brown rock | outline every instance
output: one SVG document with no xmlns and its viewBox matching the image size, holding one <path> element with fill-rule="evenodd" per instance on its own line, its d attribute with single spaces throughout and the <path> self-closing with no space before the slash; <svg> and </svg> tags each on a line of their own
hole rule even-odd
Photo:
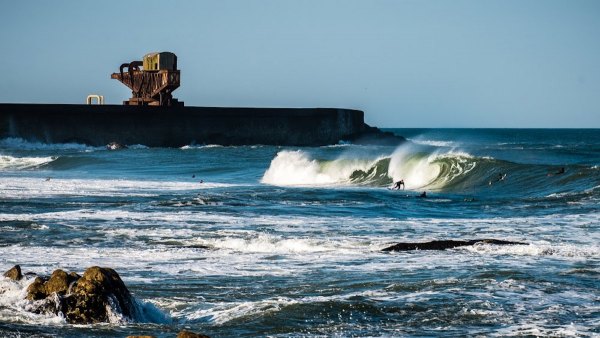
<svg viewBox="0 0 600 338">
<path fill-rule="evenodd" d="M 15 265 L 15 266 L 4 273 L 3 276 L 11 279 L 17 281 L 21 280 L 23 276 L 22 277 L 21 269 L 19 265 Z"/>
<path fill-rule="evenodd" d="M 71 292 L 65 300 L 66 308 L 64 312 L 67 321 L 71 323 L 89 323 L 108 322 L 107 306 L 116 308 L 125 318 L 132 318 L 135 309 L 131 295 L 119 276 L 112 268 L 90 267 L 85 271 L 83 275 L 72 288 Z"/>
<path fill-rule="evenodd" d="M 67 292 L 71 283 L 77 280 L 73 275 L 67 274 L 64 270 L 56 269 L 52 274 L 49 280 L 44 285 L 46 293 L 48 296 L 55 292 L 61 295 L 65 295 Z"/>
<path fill-rule="evenodd" d="M 177 338 L 211 338 L 208 336 L 204 335 L 195 333 L 188 331 L 183 330 L 178 333 Z"/>
<path fill-rule="evenodd" d="M 40 277 L 36 277 L 33 283 L 28 286 L 26 299 L 31 300 L 40 300 L 46 298 L 47 296 L 44 284 L 44 280 Z"/>
<path fill-rule="evenodd" d="M 62 313 L 69 323 L 86 324 L 108 322 L 111 310 L 117 312 L 126 319 L 136 319 L 135 301 L 119 276 L 112 268 L 90 267 L 80 276 L 74 272 L 68 273 L 62 270 L 58 269 L 53 272 L 49 279 L 38 277 L 30 284 L 27 290 L 27 299 L 38 301 L 33 304 L 31 311 L 37 313 L 51 313 L 55 314 Z"/>
</svg>

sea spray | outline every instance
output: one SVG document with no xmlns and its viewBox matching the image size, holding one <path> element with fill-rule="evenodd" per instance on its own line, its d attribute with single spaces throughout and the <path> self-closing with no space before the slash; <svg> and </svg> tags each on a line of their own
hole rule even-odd
<svg viewBox="0 0 600 338">
<path fill-rule="evenodd" d="M 308 152 L 301 150 L 292 151 L 286 150 L 278 152 L 263 176 L 261 182 L 274 185 L 289 186 L 365 185 L 370 186 L 387 186 L 396 181 L 403 179 L 407 189 L 440 189 L 461 175 L 465 175 L 474 168 L 476 159 L 466 153 L 447 150 L 443 152 L 434 151 L 426 152 L 418 146 L 407 144 L 398 147 L 391 154 L 382 156 L 378 155 L 369 157 L 362 153 L 354 153 L 350 150 L 345 152 L 338 158 L 331 160 L 324 160 L 312 158 Z"/>
<path fill-rule="evenodd" d="M 416 189 L 425 187 L 438 177 L 440 173 L 440 168 L 438 164 L 432 162 L 436 155 L 419 152 L 419 149 L 409 144 L 398 147 L 391 156 L 388 172 L 388 176 L 392 178 L 394 182 L 404 180 L 406 189 Z"/>
<path fill-rule="evenodd" d="M 285 150 L 279 152 L 272 161 L 270 167 L 265 173 L 262 179 L 263 183 L 286 186 L 303 185 L 307 186 L 314 185 L 331 185 L 348 184 L 351 174 L 356 170 L 365 170 L 373 164 L 373 161 L 356 159 L 338 159 L 331 161 L 320 161 L 312 158 L 305 152 L 300 150 L 294 151 L 289 151 Z"/>
<path fill-rule="evenodd" d="M 56 160 L 57 157 L 52 156 L 44 157 L 17 157 L 5 155 L 0 155 L 0 170 L 15 170 L 34 169 Z"/>
</svg>

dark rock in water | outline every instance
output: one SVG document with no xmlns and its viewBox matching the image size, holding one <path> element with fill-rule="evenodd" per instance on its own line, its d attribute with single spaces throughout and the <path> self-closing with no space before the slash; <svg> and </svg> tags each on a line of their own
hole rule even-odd
<svg viewBox="0 0 600 338">
<path fill-rule="evenodd" d="M 208 336 L 204 335 L 195 333 L 188 331 L 183 330 L 178 333 L 177 338 L 211 338 Z"/>
<path fill-rule="evenodd" d="M 27 299 L 32 300 L 39 300 L 47 298 L 54 293 L 61 296 L 66 295 L 71 285 L 81 277 L 74 273 L 68 274 L 64 271 L 60 269 L 56 269 L 47 281 L 40 277 L 37 277 L 32 284 L 28 287 L 27 294 Z"/>
<path fill-rule="evenodd" d="M 27 294 L 26 298 L 30 300 L 38 300 L 45 299 L 48 295 L 46 294 L 45 285 L 45 281 L 44 279 L 40 277 L 36 277 L 36 278 L 32 284 L 30 284 L 27 290 Z"/>
<path fill-rule="evenodd" d="M 54 271 L 48 279 L 37 277 L 27 290 L 27 299 L 37 301 L 32 311 L 38 313 L 62 313 L 69 323 L 85 324 L 103 322 L 108 322 L 112 310 L 116 311 L 126 319 L 133 319 L 136 310 L 135 301 L 115 270 L 109 268 L 89 267 L 81 277 L 75 273 L 68 273 L 59 269 Z"/>
<path fill-rule="evenodd" d="M 464 246 L 468 246 L 480 243 L 500 245 L 522 245 L 527 243 L 509 241 L 493 239 L 481 239 L 477 240 L 469 240 L 465 241 L 449 240 L 439 240 L 427 242 L 419 243 L 398 243 L 389 247 L 382 249 L 382 251 L 400 251 L 423 250 L 444 250 Z"/>
<path fill-rule="evenodd" d="M 56 269 L 52 274 L 49 280 L 45 284 L 45 290 L 47 295 L 50 295 L 55 292 L 61 295 L 65 295 L 67 292 L 71 284 L 79 279 L 79 276 L 76 274 L 67 274 L 64 270 Z"/>
<path fill-rule="evenodd" d="M 11 279 L 17 281 L 22 279 L 23 277 L 22 272 L 21 274 L 21 269 L 19 265 L 15 265 L 15 266 L 4 273 L 3 276 Z"/>
<path fill-rule="evenodd" d="M 63 312 L 68 322 L 73 323 L 88 323 L 107 322 L 109 318 L 109 314 L 107 308 L 115 308 L 126 318 L 131 319 L 135 310 L 134 301 L 129 291 L 114 269 L 97 267 L 91 267 L 86 270 L 81 278 L 75 283 L 70 294 L 66 297 L 65 302 L 66 307 Z"/>
</svg>

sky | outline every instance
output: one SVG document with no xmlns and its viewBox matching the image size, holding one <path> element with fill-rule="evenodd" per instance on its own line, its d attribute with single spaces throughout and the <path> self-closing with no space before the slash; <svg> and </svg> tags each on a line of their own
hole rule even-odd
<svg viewBox="0 0 600 338">
<path fill-rule="evenodd" d="M 173 95 L 188 106 L 318 107 L 354 108 L 365 111 L 365 122 L 379 127 L 472 128 L 600 128 L 600 1 L 594 0 L 389 0 L 319 0 L 111 1 L 23 1 L 4 1 L 0 6 L 0 102 L 59 103 L 84 103 L 88 94 L 104 95 L 107 103 L 120 104 L 132 94 L 128 88 L 109 77 L 123 63 L 141 59 L 148 52 L 169 51 L 177 53 L 182 85 Z"/>
</svg>

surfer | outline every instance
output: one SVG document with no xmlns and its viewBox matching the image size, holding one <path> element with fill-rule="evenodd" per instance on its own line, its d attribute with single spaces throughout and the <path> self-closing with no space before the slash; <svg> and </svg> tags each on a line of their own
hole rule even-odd
<svg viewBox="0 0 600 338">
<path fill-rule="evenodd" d="M 426 191 L 424 191 L 417 197 L 420 198 L 427 198 L 427 196 Z"/>
<path fill-rule="evenodd" d="M 548 175 L 546 176 L 551 176 L 564 174 L 566 172 L 564 167 L 561 167 L 557 172 L 553 173 L 546 174 Z"/>
<path fill-rule="evenodd" d="M 505 173 L 498 173 L 498 175 L 495 181 L 496 182 L 498 182 L 502 181 L 506 178 L 507 174 Z M 492 185 L 493 183 L 491 179 L 488 183 L 488 185 Z"/>
<path fill-rule="evenodd" d="M 392 190 L 400 190 L 400 189 L 404 190 L 405 186 L 403 179 L 398 180 L 400 181 L 395 182 L 394 187 L 393 185 Z"/>
</svg>

